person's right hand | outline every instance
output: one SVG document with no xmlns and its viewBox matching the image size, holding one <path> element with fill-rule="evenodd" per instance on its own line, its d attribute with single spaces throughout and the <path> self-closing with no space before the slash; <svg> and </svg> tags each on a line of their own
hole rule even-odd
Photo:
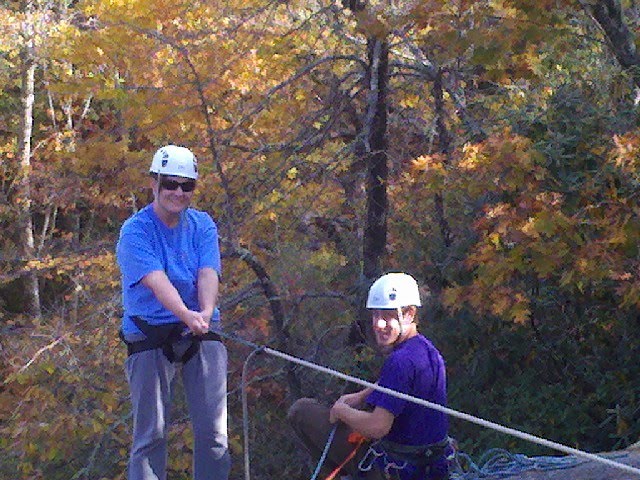
<svg viewBox="0 0 640 480">
<path fill-rule="evenodd" d="M 180 317 L 181 321 L 187 325 L 191 332 L 196 335 L 203 335 L 209 331 L 209 321 L 199 312 L 188 310 Z"/>
<path fill-rule="evenodd" d="M 346 404 L 351 407 L 358 407 L 362 402 L 362 397 L 361 392 L 356 392 L 348 394 L 342 395 L 338 400 L 338 401 Z"/>
</svg>

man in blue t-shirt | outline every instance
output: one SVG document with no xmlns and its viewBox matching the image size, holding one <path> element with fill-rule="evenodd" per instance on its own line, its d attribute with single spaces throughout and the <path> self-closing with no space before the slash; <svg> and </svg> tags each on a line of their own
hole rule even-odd
<svg viewBox="0 0 640 480">
<path fill-rule="evenodd" d="M 343 464 L 346 471 L 356 478 L 415 480 L 440 480 L 448 478 L 447 455 L 451 453 L 448 435 L 448 419 L 446 414 L 371 388 L 341 396 L 330 409 L 313 399 L 300 399 L 290 408 L 288 417 L 295 431 L 311 452 L 320 455 L 333 424 L 339 423 L 326 461 L 327 465 L 334 468 Z M 375 281 L 368 292 L 367 307 L 371 312 L 376 343 L 387 356 L 383 365 L 377 385 L 446 407 L 446 376 L 444 360 L 432 343 L 417 331 L 417 309 L 421 304 L 418 285 L 412 277 L 403 273 L 388 273 Z M 354 445 L 350 444 L 354 431 L 370 441 L 350 460 L 345 461 L 354 450 Z"/>
<path fill-rule="evenodd" d="M 150 172 L 154 201 L 127 219 L 122 226 L 116 252 L 122 280 L 122 298 L 124 310 L 121 326 L 121 336 L 129 351 L 125 366 L 131 396 L 133 417 L 133 438 L 128 467 L 128 480 L 165 480 L 167 463 L 167 433 L 174 377 L 179 365 L 194 435 L 193 479 L 198 480 L 227 480 L 230 468 L 227 434 L 226 374 L 227 370 L 227 351 L 215 332 L 220 320 L 217 302 L 221 266 L 217 226 L 207 213 L 189 208 L 198 177 L 196 157 L 187 148 L 169 145 L 159 149 L 153 157 Z"/>
</svg>

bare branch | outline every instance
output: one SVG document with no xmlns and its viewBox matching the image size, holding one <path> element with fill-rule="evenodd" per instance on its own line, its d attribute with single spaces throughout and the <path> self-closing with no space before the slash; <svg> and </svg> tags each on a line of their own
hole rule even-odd
<svg viewBox="0 0 640 480">
<path fill-rule="evenodd" d="M 3 385 L 5 385 L 12 381 L 17 376 L 21 374 L 26 370 L 45 352 L 52 349 L 57 345 L 63 340 L 71 334 L 66 334 L 59 337 L 51 343 L 40 348 L 28 362 L 23 366 L 15 373 L 10 375 L 3 381 Z"/>
<path fill-rule="evenodd" d="M 267 105 L 271 99 L 270 97 L 277 92 L 283 89 L 302 77 L 309 73 L 317 67 L 323 64 L 342 60 L 355 62 L 361 65 L 365 70 L 368 68 L 365 62 L 357 56 L 349 55 L 339 55 L 335 56 L 323 57 L 305 66 L 293 75 L 284 81 L 270 89 L 265 95 L 264 100 L 257 105 L 240 119 L 231 127 L 227 130 L 234 130 L 249 118 L 261 112 Z"/>
</svg>

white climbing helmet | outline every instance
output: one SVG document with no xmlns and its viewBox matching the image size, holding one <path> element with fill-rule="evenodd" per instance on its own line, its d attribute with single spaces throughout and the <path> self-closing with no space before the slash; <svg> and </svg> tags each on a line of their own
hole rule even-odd
<svg viewBox="0 0 640 480">
<path fill-rule="evenodd" d="M 377 279 L 372 285 L 369 290 L 366 308 L 371 309 L 395 309 L 407 306 L 421 306 L 420 294 L 417 282 L 412 276 L 404 273 L 388 273 Z"/>
<path fill-rule="evenodd" d="M 197 180 L 198 176 L 197 160 L 194 154 L 188 148 L 171 145 L 167 145 L 157 150 L 153 158 L 149 172 L 166 176 L 175 176 L 188 178 Z"/>
</svg>

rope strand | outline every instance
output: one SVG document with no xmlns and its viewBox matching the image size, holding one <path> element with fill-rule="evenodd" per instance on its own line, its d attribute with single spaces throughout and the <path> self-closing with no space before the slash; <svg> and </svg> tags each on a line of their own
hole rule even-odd
<svg viewBox="0 0 640 480">
<path fill-rule="evenodd" d="M 337 429 L 338 424 L 336 423 L 331 430 L 321 456 L 312 475 L 311 480 L 316 480 L 317 477 L 326 458 L 328 453 Z"/>
<path fill-rule="evenodd" d="M 243 418 L 243 444 L 244 450 L 243 454 L 244 462 L 245 480 L 250 480 L 250 465 L 249 442 L 249 427 L 248 404 L 246 388 L 247 382 L 247 374 L 248 366 L 253 357 L 265 350 L 265 348 L 256 345 L 253 351 L 249 354 L 244 363 L 242 371 L 242 377 L 241 381 L 242 383 L 241 394 Z M 223 335 L 222 332 L 216 332 L 228 338 L 230 338 L 226 335 Z"/>
</svg>

